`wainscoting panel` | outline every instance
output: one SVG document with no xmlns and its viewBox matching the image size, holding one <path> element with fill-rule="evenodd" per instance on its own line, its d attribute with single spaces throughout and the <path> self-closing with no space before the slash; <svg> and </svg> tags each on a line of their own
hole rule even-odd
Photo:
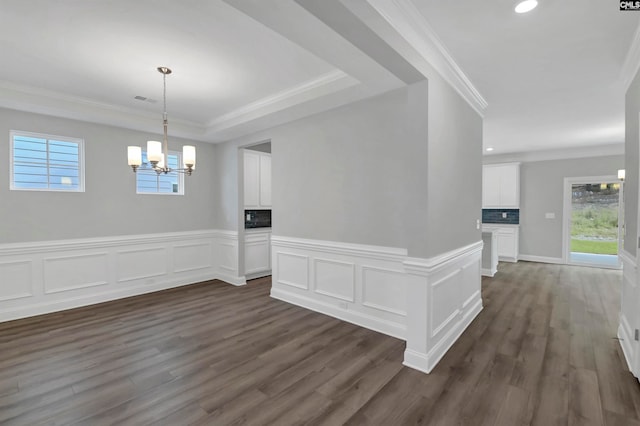
<svg viewBox="0 0 640 426">
<path fill-rule="evenodd" d="M 280 272 L 277 279 L 277 284 L 280 285 L 295 287 L 300 289 L 307 290 L 309 287 L 308 283 L 309 279 L 309 256 L 296 254 L 285 252 L 278 252 L 273 255 L 275 258 L 271 265 L 277 265 L 276 269 Z M 276 282 L 273 276 L 271 281 Z"/>
<path fill-rule="evenodd" d="M 168 267 L 168 255 L 166 247 L 156 247 L 150 246 L 148 247 L 131 250 L 123 250 L 117 252 L 117 260 L 118 282 L 124 282 L 136 280 L 147 280 L 146 284 L 152 284 L 155 277 L 166 275 Z"/>
<path fill-rule="evenodd" d="M 362 302 L 363 306 L 402 317 L 406 317 L 407 293 L 407 288 L 403 271 L 365 266 L 362 267 L 362 281 L 363 285 L 362 292 Z"/>
<path fill-rule="evenodd" d="M 43 259 L 44 269 L 44 293 L 48 294 L 73 290 L 89 287 L 99 286 L 108 284 L 109 270 L 108 252 L 100 252 L 91 254 L 76 254 L 59 257 L 46 257 Z"/>
<path fill-rule="evenodd" d="M 213 267 L 213 262 L 214 258 L 213 253 L 213 243 L 210 241 L 206 241 L 183 245 L 176 245 L 174 248 L 174 272 L 179 273 L 199 270 Z"/>
<path fill-rule="evenodd" d="M 314 258 L 314 272 L 315 292 L 320 294 L 349 302 L 355 302 L 355 263 L 330 260 L 331 259 Z"/>
<path fill-rule="evenodd" d="M 0 262 L 0 277 L 2 278 L 0 282 L 0 302 L 33 296 L 32 260 L 18 260 L 10 261 Z"/>
<path fill-rule="evenodd" d="M 623 277 L 621 293 L 621 301 L 620 322 L 618 330 L 618 338 L 627 362 L 629 370 L 633 373 L 635 377 L 640 378 L 640 343 L 635 340 L 635 330 L 640 328 L 640 315 L 638 312 L 638 308 L 640 300 L 640 292 L 638 288 L 638 275 L 636 258 L 624 250 L 620 252 L 620 257 L 623 267 Z"/>
<path fill-rule="evenodd" d="M 447 331 L 454 325 L 461 308 L 457 294 L 460 293 L 461 273 L 461 269 L 457 269 L 438 279 L 431 284 L 431 295 L 430 299 L 432 302 L 437 300 L 440 303 L 431 303 L 429 311 L 431 313 L 430 324 L 430 337 L 435 337 L 441 333 Z"/>
<path fill-rule="evenodd" d="M 406 334 L 406 290 L 402 262 L 406 255 L 406 250 L 401 249 L 272 236 L 273 277 L 271 293 L 272 297 L 332 316 L 396 337 L 404 339 Z"/>
<path fill-rule="evenodd" d="M 483 243 L 480 241 L 429 259 L 407 259 L 404 263 L 406 273 L 410 275 L 409 286 L 409 299 L 407 307 L 407 326 L 410 332 L 405 353 L 404 365 L 429 373 L 482 309 L 481 288 L 481 254 Z"/>
<path fill-rule="evenodd" d="M 237 261 L 233 263 L 229 259 L 237 259 L 237 233 L 229 231 L 205 230 L 199 231 L 69 240 L 14 244 L 0 244 L 0 321 L 4 321 L 72 308 L 213 279 L 220 279 L 236 285 L 244 283 L 244 277 L 238 277 Z M 236 248 L 233 253 L 220 247 L 221 242 Z M 229 269 L 221 269 L 223 264 Z M 219 258 L 222 252 L 224 259 Z"/>
</svg>

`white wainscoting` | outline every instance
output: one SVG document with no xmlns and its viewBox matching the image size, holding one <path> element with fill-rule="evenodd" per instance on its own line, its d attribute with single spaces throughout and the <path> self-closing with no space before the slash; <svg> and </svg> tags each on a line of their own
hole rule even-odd
<svg viewBox="0 0 640 426">
<path fill-rule="evenodd" d="M 239 244 L 238 233 L 235 231 L 225 231 L 216 231 L 216 258 L 219 259 L 218 270 L 218 278 L 224 281 L 237 286 L 246 284 L 246 280 L 244 276 L 239 274 Z"/>
<path fill-rule="evenodd" d="M 197 231 L 28 243 L 0 245 L 0 322 L 57 311 L 209 280 L 217 278 L 237 285 L 244 283 L 244 278 L 238 275 L 237 254 L 238 238 L 236 232 L 211 230 Z"/>
<path fill-rule="evenodd" d="M 621 293 L 621 301 L 620 322 L 618 330 L 618 337 L 630 371 L 634 374 L 635 377 L 640 377 L 640 356 L 639 351 L 640 343 L 635 340 L 635 329 L 640 325 L 640 315 L 638 312 L 638 303 L 640 300 L 640 293 L 638 290 L 638 281 L 637 265 L 635 257 L 626 251 L 622 250 L 619 255 L 623 266 L 623 279 Z"/>
<path fill-rule="evenodd" d="M 272 297 L 360 325 L 408 341 L 404 364 L 424 372 L 430 371 L 482 309 L 481 288 L 481 241 L 431 259 L 407 258 L 406 249 L 371 246 L 272 236 L 273 278 L 271 293 Z"/>
<path fill-rule="evenodd" d="M 405 352 L 404 365 L 429 373 L 482 309 L 481 286 L 481 261 L 482 241 L 475 243 L 430 259 L 407 259 L 404 263 L 409 279 L 409 294 L 407 310 L 407 325 L 410 332 L 407 339 L 407 347 Z"/>
<path fill-rule="evenodd" d="M 273 268 L 271 296 L 278 299 L 316 311 L 399 338 L 404 339 L 406 334 L 406 286 L 403 262 L 407 255 L 406 250 L 392 248 L 272 236 L 272 264 Z"/>
</svg>

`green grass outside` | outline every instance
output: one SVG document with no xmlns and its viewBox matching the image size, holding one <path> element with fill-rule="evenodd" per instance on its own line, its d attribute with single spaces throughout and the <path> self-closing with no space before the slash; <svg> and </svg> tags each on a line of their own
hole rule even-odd
<svg viewBox="0 0 640 426">
<path fill-rule="evenodd" d="M 617 206 L 600 206 L 592 207 L 591 206 L 581 209 L 574 209 L 572 213 L 572 220 L 571 233 L 572 237 L 582 236 L 595 237 L 603 237 L 613 239 L 617 239 L 618 233 L 618 217 Z"/>
<path fill-rule="evenodd" d="M 609 241 L 587 240 L 578 240 L 571 238 L 571 252 L 587 253 L 602 254 L 610 254 L 614 255 L 617 254 L 618 245 L 618 241 Z"/>
</svg>

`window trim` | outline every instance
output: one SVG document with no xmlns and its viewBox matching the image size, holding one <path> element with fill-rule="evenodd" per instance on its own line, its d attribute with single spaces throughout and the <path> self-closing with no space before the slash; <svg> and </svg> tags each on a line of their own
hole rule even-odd
<svg viewBox="0 0 640 426">
<path fill-rule="evenodd" d="M 178 192 L 142 192 L 138 191 L 138 174 L 142 170 L 145 172 L 150 172 L 150 169 L 144 169 L 138 168 L 138 171 L 136 172 L 135 187 L 136 195 L 160 195 L 181 196 L 185 195 L 185 184 L 184 173 L 176 172 L 178 179 Z M 173 151 L 169 150 L 167 155 L 173 155 L 177 156 L 178 160 L 178 167 L 182 166 L 181 165 L 182 159 L 182 153 L 177 151 Z M 146 154 L 146 149 L 143 149 L 141 153 Z"/>
<path fill-rule="evenodd" d="M 9 157 L 10 158 L 9 177 L 11 191 L 24 191 L 53 192 L 85 193 L 85 160 L 84 139 L 66 136 L 15 130 L 10 130 Z M 37 188 L 24 188 L 16 187 L 14 180 L 14 136 L 22 136 L 46 139 L 47 141 L 54 140 L 75 143 L 78 145 L 78 189 Z M 49 160 L 47 160 L 47 165 L 49 164 Z"/>
</svg>

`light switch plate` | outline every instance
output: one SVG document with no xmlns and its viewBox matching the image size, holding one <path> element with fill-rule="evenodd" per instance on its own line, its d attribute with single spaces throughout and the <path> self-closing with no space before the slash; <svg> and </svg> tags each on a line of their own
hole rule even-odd
<svg viewBox="0 0 640 426">
<path fill-rule="evenodd" d="M 551 213 L 553 212 L 549 213 L 545 213 L 545 219 L 555 219 L 555 213 Z"/>
</svg>

